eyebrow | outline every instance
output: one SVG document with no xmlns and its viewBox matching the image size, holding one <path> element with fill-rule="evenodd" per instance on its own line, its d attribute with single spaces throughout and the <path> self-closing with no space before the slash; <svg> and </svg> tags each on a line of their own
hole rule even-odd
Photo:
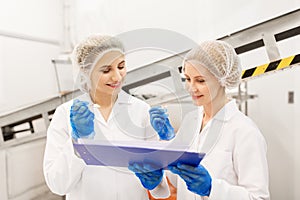
<svg viewBox="0 0 300 200">
<path fill-rule="evenodd" d="M 118 65 L 119 67 L 120 65 L 125 63 L 125 60 L 121 61 Z"/>
<path fill-rule="evenodd" d="M 191 78 L 204 78 L 204 76 L 199 75 L 197 76 Z M 188 77 L 190 77 L 186 74 L 183 74 Z"/>
<path fill-rule="evenodd" d="M 111 65 L 104 65 L 100 67 L 99 66 L 99 70 L 101 70 L 111 67 Z"/>
<path fill-rule="evenodd" d="M 113 67 L 110 65 L 104 65 L 100 67 L 99 70 L 101 70 L 106 68 Z M 120 65 L 125 63 L 125 60 L 121 61 L 118 65 L 119 67 Z"/>
</svg>

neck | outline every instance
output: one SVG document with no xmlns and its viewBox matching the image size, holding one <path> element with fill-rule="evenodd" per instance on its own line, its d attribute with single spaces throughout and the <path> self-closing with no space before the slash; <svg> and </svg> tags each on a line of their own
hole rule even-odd
<svg viewBox="0 0 300 200">
<path fill-rule="evenodd" d="M 225 93 L 226 92 L 222 93 L 221 93 L 214 98 L 210 103 L 203 106 L 204 108 L 204 120 L 207 121 L 214 117 L 218 111 L 222 109 L 229 100 Z"/>
<path fill-rule="evenodd" d="M 116 94 L 111 95 L 105 94 L 101 94 L 97 93 L 96 95 L 91 95 L 91 94 L 90 92 L 90 96 L 93 102 L 103 108 L 112 107 L 117 99 L 118 95 Z"/>
</svg>

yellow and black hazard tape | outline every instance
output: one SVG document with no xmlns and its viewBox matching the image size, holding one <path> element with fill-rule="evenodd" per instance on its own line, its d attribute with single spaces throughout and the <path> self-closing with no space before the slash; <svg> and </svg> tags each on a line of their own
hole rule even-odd
<svg viewBox="0 0 300 200">
<path fill-rule="evenodd" d="M 278 60 L 262 65 L 255 67 L 242 71 L 242 80 L 262 75 L 266 73 L 271 72 L 278 70 L 282 70 L 283 69 L 288 68 L 295 64 L 300 63 L 300 54 L 298 54 L 293 56 L 292 56 Z"/>
</svg>

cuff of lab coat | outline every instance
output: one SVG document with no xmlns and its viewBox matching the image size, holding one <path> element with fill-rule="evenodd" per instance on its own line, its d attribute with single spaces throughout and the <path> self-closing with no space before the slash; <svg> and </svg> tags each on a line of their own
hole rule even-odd
<svg viewBox="0 0 300 200">
<path fill-rule="evenodd" d="M 60 195 L 64 195 L 68 193 L 74 186 L 80 180 L 81 174 L 85 166 L 85 165 L 84 161 L 76 156 L 73 151 L 73 148 L 70 148 L 70 141 L 69 141 L 65 144 L 64 148 L 62 148 L 60 153 L 52 163 L 52 165 L 46 163 L 44 168 L 44 172 L 46 179 L 47 184 L 52 192 Z"/>
<path fill-rule="evenodd" d="M 67 165 L 70 170 L 74 172 L 79 172 L 81 173 L 83 169 L 86 165 L 82 158 L 80 158 L 79 154 L 78 156 L 73 146 L 72 141 L 68 141 L 64 148 L 63 148 L 62 152 L 64 156 L 67 161 Z M 68 146 L 71 145 L 71 148 Z"/>
<path fill-rule="evenodd" d="M 216 179 L 212 179 L 211 191 L 210 192 L 209 199 L 216 199 L 216 197 L 221 197 L 217 195 L 219 194 L 219 191 L 215 189 L 217 188 L 220 188 L 221 182 L 220 184 L 220 180 Z"/>
<path fill-rule="evenodd" d="M 157 187 L 152 190 L 150 190 L 150 194 L 155 198 L 166 198 L 170 196 L 170 192 L 166 177 L 165 178 L 165 174 L 161 182 Z"/>
<path fill-rule="evenodd" d="M 230 191 L 229 189 L 229 185 L 226 181 L 219 179 L 212 179 L 212 184 L 211 191 L 209 197 L 210 200 L 227 200 L 230 195 L 229 196 Z"/>
</svg>

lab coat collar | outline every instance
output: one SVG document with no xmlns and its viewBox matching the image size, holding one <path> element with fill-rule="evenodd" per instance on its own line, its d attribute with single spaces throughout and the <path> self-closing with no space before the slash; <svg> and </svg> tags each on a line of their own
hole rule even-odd
<svg viewBox="0 0 300 200">
<path fill-rule="evenodd" d="M 132 104 L 133 97 L 125 92 L 126 91 L 121 90 L 115 103 L 115 105 L 118 104 Z M 86 101 L 90 103 L 90 104 L 94 104 L 94 103 L 91 98 L 89 94 L 88 93 L 84 93 L 86 94 L 80 95 L 82 96 L 75 98 L 80 100 L 82 101 Z"/>
<path fill-rule="evenodd" d="M 128 108 L 127 106 L 132 104 L 133 102 L 133 97 L 125 92 L 126 91 L 121 90 L 116 101 L 114 105 L 111 113 L 106 123 L 98 109 L 94 110 L 96 119 L 104 124 L 107 124 L 111 119 L 115 117 L 120 113 L 128 113 Z M 95 104 L 94 103 L 88 93 L 85 93 L 85 94 L 77 98 L 78 99 L 82 101 L 87 101 L 91 105 Z M 92 108 L 94 108 L 93 106 Z"/>
<path fill-rule="evenodd" d="M 125 92 L 126 91 L 121 90 L 119 94 L 118 93 L 118 98 L 116 102 L 114 103 L 119 104 L 125 104 L 129 105 L 127 104 L 132 104 L 133 97 Z"/>
<path fill-rule="evenodd" d="M 125 92 L 126 91 L 121 90 L 115 103 L 113 106 L 112 111 L 110 114 L 109 118 L 108 118 L 107 122 L 104 120 L 102 116 L 100 112 L 97 111 L 99 115 L 98 117 L 96 114 L 96 118 L 104 124 L 107 125 L 112 119 L 116 118 L 119 114 L 124 114 L 120 117 L 127 117 L 128 115 L 128 106 L 130 106 L 133 102 L 133 97 Z M 99 116 L 101 115 L 101 117 Z"/>
<path fill-rule="evenodd" d="M 224 124 L 224 122 L 229 121 L 238 111 L 235 100 L 231 100 L 226 104 L 225 104 L 223 108 L 219 111 L 217 113 L 214 117 L 210 120 L 209 121 L 201 132 L 207 133 L 203 136 L 205 137 L 204 142 L 199 147 L 201 152 L 206 152 L 204 153 L 209 154 L 219 139 L 222 133 L 222 128 Z M 199 115 L 202 117 L 203 115 L 204 114 Z M 203 109 L 202 107 L 202 111 L 203 113 Z"/>
<path fill-rule="evenodd" d="M 111 114 L 108 120 L 108 121 L 113 117 L 117 117 L 115 116 L 122 112 L 124 113 L 128 113 L 128 108 L 127 106 L 132 104 L 133 102 L 133 97 L 125 92 L 126 91 L 121 90 L 119 94 L 118 93 L 118 98 L 115 103 L 113 107 L 112 113 Z"/>
<path fill-rule="evenodd" d="M 239 111 L 236 104 L 236 100 L 234 99 L 231 100 L 218 112 L 217 113 L 214 118 L 214 119 L 222 121 L 226 121 L 230 120 L 233 115 L 237 112 Z"/>
</svg>

